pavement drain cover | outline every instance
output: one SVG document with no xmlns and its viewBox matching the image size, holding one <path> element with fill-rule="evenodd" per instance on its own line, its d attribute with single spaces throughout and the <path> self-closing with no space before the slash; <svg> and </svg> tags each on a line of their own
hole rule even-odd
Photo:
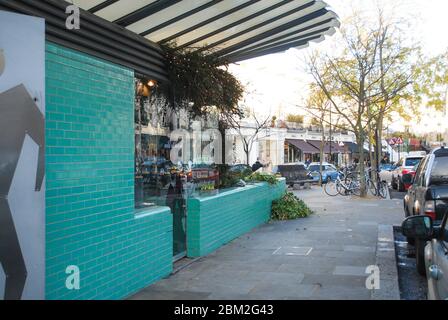
<svg viewBox="0 0 448 320">
<path fill-rule="evenodd" d="M 297 256 L 308 256 L 311 252 L 313 248 L 311 247 L 295 247 L 288 246 L 284 247 L 280 247 L 276 249 L 273 253 L 273 255 L 278 255 Z"/>
</svg>

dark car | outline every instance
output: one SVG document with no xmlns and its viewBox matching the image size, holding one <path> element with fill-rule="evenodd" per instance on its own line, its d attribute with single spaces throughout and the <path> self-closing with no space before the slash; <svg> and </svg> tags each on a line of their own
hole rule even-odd
<svg viewBox="0 0 448 320">
<path fill-rule="evenodd" d="M 289 164 L 285 165 L 279 165 L 276 172 L 286 179 L 286 185 L 292 186 L 295 184 L 304 185 L 305 183 L 309 183 L 313 182 L 313 179 L 309 172 L 306 168 L 304 164 Z"/>
<path fill-rule="evenodd" d="M 404 198 L 404 209 L 406 217 L 417 215 L 427 215 L 431 217 L 435 225 L 440 225 L 445 212 L 448 207 L 448 149 L 443 147 L 433 151 L 422 160 L 418 167 L 414 177 L 410 174 L 405 174 L 402 178 L 404 184 L 412 184 Z M 408 242 L 416 246 L 417 268 L 420 274 L 425 274 L 424 259 L 424 243 L 418 239 L 412 237 L 408 237 Z"/>
<path fill-rule="evenodd" d="M 448 300 L 448 278 L 444 275 L 448 275 L 448 211 L 446 211 L 440 227 L 434 226 L 431 217 L 427 216 L 415 216 L 407 218 L 402 225 L 403 234 L 410 237 L 418 238 L 422 243 L 426 243 L 424 250 L 424 266 L 428 284 L 428 300 Z"/>
</svg>

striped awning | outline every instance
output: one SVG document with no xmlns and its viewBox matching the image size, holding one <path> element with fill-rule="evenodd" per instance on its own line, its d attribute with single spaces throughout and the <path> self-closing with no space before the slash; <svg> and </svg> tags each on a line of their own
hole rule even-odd
<svg viewBox="0 0 448 320">
<path fill-rule="evenodd" d="M 337 15 L 327 8 L 327 4 L 319 0 L 188 0 L 73 0 L 73 3 L 81 8 L 131 31 L 159 44 L 174 42 L 181 48 L 192 48 L 196 50 L 206 50 L 214 52 L 220 57 L 232 62 L 248 59 L 268 54 L 282 52 L 292 47 L 301 48 L 308 46 L 309 42 L 321 42 L 325 36 L 335 34 L 335 28 L 339 27 L 339 21 Z"/>
<path fill-rule="evenodd" d="M 323 150 L 325 154 L 334 153 L 344 153 L 346 152 L 344 147 L 338 146 L 340 145 L 334 142 L 331 142 L 331 149 L 330 146 L 330 142 L 326 141 L 328 142 L 325 142 Z M 314 140 L 307 140 L 307 144 L 308 143 L 312 145 L 319 150 L 320 150 L 321 142 L 322 141 Z"/>
<path fill-rule="evenodd" d="M 314 146 L 315 145 L 310 144 L 303 140 L 295 139 L 286 139 L 285 143 L 292 145 L 306 154 L 317 154 L 319 153 L 319 149 Z"/>
</svg>

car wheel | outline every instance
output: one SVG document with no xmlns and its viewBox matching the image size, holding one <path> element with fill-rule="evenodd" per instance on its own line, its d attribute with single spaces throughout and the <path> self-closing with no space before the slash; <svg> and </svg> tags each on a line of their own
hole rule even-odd
<svg viewBox="0 0 448 320">
<path fill-rule="evenodd" d="M 421 275 L 426 277 L 426 270 L 424 257 L 424 253 L 425 241 L 420 239 L 415 239 L 415 244 L 416 260 L 416 264 L 417 272 Z"/>
</svg>

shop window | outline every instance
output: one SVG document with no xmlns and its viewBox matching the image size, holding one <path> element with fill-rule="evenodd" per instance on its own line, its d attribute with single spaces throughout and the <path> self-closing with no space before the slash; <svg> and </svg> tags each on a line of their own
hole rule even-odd
<svg viewBox="0 0 448 320">
<path fill-rule="evenodd" d="M 172 110 L 163 94 L 154 87 L 149 95 L 142 90 L 138 90 L 140 82 L 136 83 L 137 91 L 135 101 L 135 201 L 137 208 L 143 208 L 159 206 L 169 206 L 173 213 L 180 210 L 184 210 L 186 198 L 196 194 L 202 190 L 218 189 L 220 185 L 218 167 L 213 163 L 215 149 L 211 149 L 211 155 L 205 155 L 201 151 L 198 155 L 194 153 L 194 146 L 203 151 L 210 143 L 211 137 L 205 141 L 201 140 L 199 144 L 195 144 L 193 130 L 194 128 L 205 129 L 212 124 L 218 126 L 212 121 L 195 118 L 188 112 L 182 109 Z M 179 137 L 177 133 L 173 135 L 173 130 L 187 132 L 186 137 Z M 177 147 L 182 144 L 182 148 Z"/>
</svg>

